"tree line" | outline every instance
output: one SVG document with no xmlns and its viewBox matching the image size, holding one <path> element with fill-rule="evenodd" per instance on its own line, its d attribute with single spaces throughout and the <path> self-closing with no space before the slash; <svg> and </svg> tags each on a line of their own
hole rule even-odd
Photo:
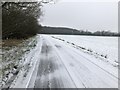
<svg viewBox="0 0 120 90">
<path fill-rule="evenodd" d="M 42 27 L 40 31 L 39 32 L 39 33 L 46 34 L 55 34 L 68 35 L 85 35 L 98 36 L 120 36 L 120 33 L 113 32 L 107 31 L 101 31 L 91 32 L 87 30 L 79 30 L 70 28 L 60 27 L 49 27 L 45 26 L 43 27 Z"/>
<path fill-rule="evenodd" d="M 26 38 L 30 36 L 35 35 L 38 31 L 38 20 L 36 19 L 40 18 L 40 15 L 42 15 L 41 6 L 40 8 L 41 4 L 42 3 L 32 2 L 6 2 L 2 4 L 2 38 L 4 39 L 15 38 L 19 39 L 17 38 Z"/>
</svg>

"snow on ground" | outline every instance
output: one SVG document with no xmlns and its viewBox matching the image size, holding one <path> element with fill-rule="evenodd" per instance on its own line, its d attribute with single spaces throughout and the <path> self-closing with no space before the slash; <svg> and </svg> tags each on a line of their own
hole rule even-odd
<svg viewBox="0 0 120 90">
<path fill-rule="evenodd" d="M 2 67 L 2 80 L 0 86 L 1 87 L 8 88 L 17 76 L 20 71 L 21 73 L 21 70 L 24 70 L 24 73 L 28 72 L 27 71 L 31 65 L 30 59 L 32 56 L 31 57 L 29 56 L 28 56 L 31 51 L 34 50 L 35 46 L 36 47 L 37 42 L 37 38 L 39 39 L 39 36 L 36 36 L 36 37 L 32 37 L 26 40 L 25 40 L 20 44 L 16 46 L 8 47 L 9 46 L 2 47 L 2 65 L 1 63 Z M 26 57 L 28 58 L 30 58 L 26 60 Z M 24 74 L 24 78 L 25 76 L 26 74 Z"/>
<path fill-rule="evenodd" d="M 68 42 L 68 40 L 64 38 L 65 39 L 59 37 L 66 37 L 64 36 L 60 35 L 62 36 L 58 35 L 54 35 L 51 37 L 57 40 L 57 41 L 61 41 L 61 43 L 66 44 L 65 47 L 67 44 L 67 48 L 69 44 L 70 47 L 73 47 L 77 50 L 78 54 L 79 52 L 81 56 L 82 55 L 87 58 L 92 58 L 88 60 L 90 60 L 90 61 L 102 68 L 112 74 L 116 77 L 118 77 L 118 63 L 109 61 L 111 59 L 107 58 L 101 57 L 102 56 L 97 54 L 96 56 L 96 52 L 92 52 L 88 51 L 89 49 L 88 49 L 89 47 L 93 47 L 89 45 L 85 45 L 88 47 L 88 48 L 83 48 L 85 47 L 83 46 L 82 48 L 81 44 L 77 45 L 76 44 L 76 43 L 73 43 L 73 42 L 69 40 Z M 76 41 L 77 39 L 75 39 L 75 36 L 74 37 L 75 41 L 74 39 L 73 41 L 74 41 L 78 42 Z M 72 36 L 70 35 L 71 36 L 65 36 L 70 38 Z M 118 51 L 117 49 L 115 53 L 119 52 Z M 100 46 L 98 49 L 100 50 Z M 97 47 L 94 46 L 96 49 Z M 76 36 L 77 38 L 79 37 L 77 36 Z M 79 39 L 78 41 L 79 44 Z M 115 47 L 114 45 L 113 47 Z M 90 51 L 91 50 L 92 50 L 91 48 Z M 95 42 L 94 43 L 95 45 Z"/>
<path fill-rule="evenodd" d="M 47 41 L 48 45 L 52 46 L 54 50 L 54 51 L 59 58 L 58 60 L 62 61 L 62 64 L 64 64 L 64 69 L 65 67 L 69 74 L 69 75 L 74 83 L 75 87 L 80 88 L 109 88 L 118 87 L 118 68 L 116 67 L 111 66 L 113 65 L 106 63 L 108 62 L 104 62 L 98 58 L 96 58 L 93 56 L 82 52 L 78 49 L 72 47 L 64 42 L 64 39 L 62 43 L 60 40 L 59 40 L 46 35 L 43 35 L 43 38 Z M 64 87 L 63 85 L 62 87 Z"/>
<path fill-rule="evenodd" d="M 20 87 L 25 88 L 27 88 L 30 82 L 34 83 L 36 81 L 34 79 L 31 81 L 32 76 L 34 75 L 35 78 L 35 74 L 37 71 L 36 70 L 36 66 L 39 66 L 37 64 L 39 63 L 41 48 L 42 42 L 39 34 L 37 38 L 37 43 L 36 47 L 32 50 L 31 51 L 30 53 L 25 56 L 25 61 L 22 63 L 24 67 L 20 70 L 20 72 L 17 76 L 17 77 L 12 84 L 10 88 L 22 88 Z"/>
<path fill-rule="evenodd" d="M 101 41 L 98 37 L 98 41 L 96 36 L 96 39 L 88 37 L 82 38 L 85 36 L 79 36 L 81 37 L 76 36 L 48 35 L 37 35 L 36 42 L 37 40 L 37 46 L 36 44 L 35 48 L 31 49 L 29 53 L 25 54 L 22 60 L 19 64 L 23 68 L 20 68 L 19 72 L 15 78 L 10 86 L 12 88 L 62 88 L 118 88 L 118 66 L 114 67 L 114 66 L 105 60 L 109 59 L 102 56 L 101 58 L 92 54 L 93 52 L 94 51 L 100 54 L 105 54 L 107 53 L 101 51 L 104 47 L 102 46 L 100 42 Z M 102 42 L 104 43 L 107 41 L 103 39 Z M 108 48 L 105 43 L 104 46 L 108 49 Z M 112 48 L 114 44 L 112 44 L 110 49 L 112 49 Z M 87 44 L 85 44 L 84 38 L 85 39 Z M 98 52 L 94 50 L 98 50 L 100 52 Z M 94 45 L 94 49 L 93 46 L 90 46 L 90 45 Z M 91 53 L 90 49 L 91 50 L 93 51 Z M 94 41 L 96 40 L 97 42 Z M 111 58 L 110 54 L 109 55 Z"/>
<path fill-rule="evenodd" d="M 57 38 L 59 38 L 65 40 L 66 42 L 70 42 L 75 44 L 74 47 L 75 45 L 85 48 L 87 50 L 92 52 L 93 54 L 94 52 L 94 56 L 96 53 L 98 57 L 98 55 L 101 56 L 108 58 L 106 60 L 108 61 L 115 66 L 119 65 L 118 64 L 118 37 L 110 37 L 94 36 L 86 36 L 70 35 L 52 35 L 55 36 Z"/>
</svg>

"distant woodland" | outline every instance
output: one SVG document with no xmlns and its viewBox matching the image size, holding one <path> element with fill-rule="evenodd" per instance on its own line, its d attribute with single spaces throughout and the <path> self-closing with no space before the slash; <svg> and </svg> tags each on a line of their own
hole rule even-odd
<svg viewBox="0 0 120 90">
<path fill-rule="evenodd" d="M 85 30 L 79 30 L 70 28 L 58 27 L 49 27 L 46 26 L 42 27 L 42 29 L 38 32 L 41 34 L 56 34 L 69 35 L 86 35 L 99 36 L 120 36 L 120 33 L 118 33 L 107 31 L 100 31 L 92 32 Z"/>
</svg>

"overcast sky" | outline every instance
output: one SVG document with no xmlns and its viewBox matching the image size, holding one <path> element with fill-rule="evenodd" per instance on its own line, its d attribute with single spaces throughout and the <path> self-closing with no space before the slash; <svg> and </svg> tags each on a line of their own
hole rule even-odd
<svg viewBox="0 0 120 90">
<path fill-rule="evenodd" d="M 88 0 L 60 0 L 55 4 L 48 4 L 44 5 L 43 10 L 44 10 L 44 14 L 42 22 L 41 22 L 43 26 L 48 26 L 63 27 L 67 27 L 74 28 L 80 30 L 82 29 L 91 31 L 93 32 L 99 30 L 109 30 L 115 32 L 119 31 L 118 30 L 118 4 L 117 0 L 89 0 L 89 3 Z"/>
</svg>

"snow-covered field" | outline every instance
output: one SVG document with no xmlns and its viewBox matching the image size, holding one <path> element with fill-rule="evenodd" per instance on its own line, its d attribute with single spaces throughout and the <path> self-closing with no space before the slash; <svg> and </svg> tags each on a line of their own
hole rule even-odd
<svg viewBox="0 0 120 90">
<path fill-rule="evenodd" d="M 54 36 L 65 40 L 66 41 L 73 43 L 77 45 L 85 48 L 86 49 L 92 50 L 93 52 L 98 54 L 101 55 L 106 56 L 106 57 L 108 60 L 109 61 L 114 64 L 114 63 L 118 62 L 118 37 L 109 37 L 103 36 L 105 37 L 99 36 L 88 36 L 72 35 L 54 35 Z"/>
<path fill-rule="evenodd" d="M 19 72 L 13 82 L 12 81 L 9 87 L 12 88 L 118 88 L 118 64 L 113 60 L 117 60 L 117 55 L 116 56 L 115 58 L 111 56 L 113 52 L 108 52 L 109 50 L 114 50 L 114 54 L 118 54 L 116 53 L 117 47 L 117 42 L 116 38 L 100 37 L 96 37 L 78 36 L 73 36 L 53 35 L 38 35 L 36 39 L 34 38 L 36 41 L 37 42 L 35 48 L 31 49 L 30 52 L 24 55 L 24 62 L 23 62 L 19 64 L 23 66 L 19 71 Z M 109 40 L 113 40 L 113 42 L 107 44 L 108 40 L 110 42 Z"/>
</svg>

